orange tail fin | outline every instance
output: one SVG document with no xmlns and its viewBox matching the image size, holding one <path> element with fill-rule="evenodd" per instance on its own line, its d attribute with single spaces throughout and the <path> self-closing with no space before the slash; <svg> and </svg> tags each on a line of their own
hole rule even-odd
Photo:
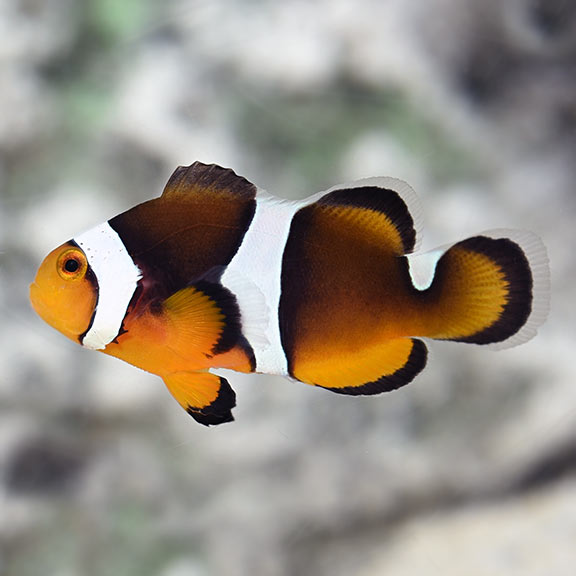
<svg viewBox="0 0 576 576">
<path fill-rule="evenodd" d="M 417 336 L 482 344 L 493 344 L 498 343 L 497 347 L 509 347 L 528 340 L 534 336 L 539 325 L 545 320 L 549 305 L 549 277 L 548 262 L 545 247 L 537 236 L 529 232 L 503 230 L 487 232 L 456 243 L 447 249 L 410 257 L 411 272 L 433 261 L 435 268 L 431 283 L 426 287 L 416 285 L 421 291 L 422 312 L 418 321 Z"/>
</svg>

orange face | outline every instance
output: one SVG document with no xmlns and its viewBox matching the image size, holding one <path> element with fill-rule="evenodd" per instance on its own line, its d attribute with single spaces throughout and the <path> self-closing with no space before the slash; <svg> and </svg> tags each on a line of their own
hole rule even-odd
<svg viewBox="0 0 576 576">
<path fill-rule="evenodd" d="M 74 341 L 79 342 L 79 338 L 88 328 L 97 303 L 97 288 L 88 276 L 88 265 L 86 257 L 83 251 L 72 243 L 66 243 L 51 252 L 43 261 L 38 271 L 34 282 L 30 287 L 30 299 L 34 309 L 44 321 L 57 330 Z"/>
</svg>

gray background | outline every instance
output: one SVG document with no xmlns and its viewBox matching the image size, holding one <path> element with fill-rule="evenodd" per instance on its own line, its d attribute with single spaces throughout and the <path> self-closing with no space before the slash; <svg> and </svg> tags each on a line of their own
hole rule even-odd
<svg viewBox="0 0 576 576">
<path fill-rule="evenodd" d="M 572 576 L 576 563 L 576 438 L 575 325 L 576 3 L 568 0 L 283 0 L 143 0 L 0 0 L 0 574 L 8 576 L 381 576 L 481 576 Z M 351 399 L 272 377 L 229 375 L 239 397 L 235 423 L 212 429 L 201 427 L 182 411 L 158 378 L 74 345 L 42 323 L 30 309 L 26 292 L 40 261 L 55 245 L 159 192 L 174 167 L 197 160 L 227 165 L 262 187 L 283 197 L 300 198 L 339 182 L 371 175 L 391 175 L 409 180 L 425 204 L 425 249 L 495 227 L 527 227 L 542 236 L 550 252 L 553 287 L 552 315 L 535 340 L 517 349 L 496 353 L 472 346 L 443 343 L 433 344 L 428 368 L 413 384 L 391 395 Z"/>
</svg>

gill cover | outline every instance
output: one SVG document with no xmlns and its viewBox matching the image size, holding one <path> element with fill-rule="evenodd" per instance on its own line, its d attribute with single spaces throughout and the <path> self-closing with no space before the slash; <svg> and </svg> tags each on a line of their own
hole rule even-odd
<svg viewBox="0 0 576 576">
<path fill-rule="evenodd" d="M 88 330 L 97 304 L 98 296 L 96 281 L 87 261 L 85 253 L 73 242 L 68 242 L 54 250 L 44 259 L 38 271 L 34 282 L 30 287 L 30 299 L 33 307 L 40 317 L 51 326 L 72 340 L 80 343 L 80 337 Z"/>
</svg>

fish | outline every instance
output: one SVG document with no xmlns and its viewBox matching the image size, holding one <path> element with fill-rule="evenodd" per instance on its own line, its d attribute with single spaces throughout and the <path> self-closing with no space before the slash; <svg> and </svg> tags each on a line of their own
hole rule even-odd
<svg viewBox="0 0 576 576">
<path fill-rule="evenodd" d="M 200 424 L 210 426 L 232 421 L 237 396 L 220 370 L 277 375 L 344 395 L 373 395 L 402 388 L 423 371 L 427 361 L 426 340 L 447 340 L 503 348 L 529 341 L 546 318 L 549 308 L 549 270 L 546 249 L 538 236 L 528 231 L 492 230 L 427 252 L 418 252 L 423 215 L 416 193 L 404 181 L 389 177 L 367 178 L 336 186 L 302 200 L 285 200 L 271 195 L 228 168 L 197 162 L 175 170 L 160 196 L 144 202 L 79 235 L 53 250 L 42 262 L 30 287 L 31 306 L 45 322 L 78 344 L 122 360 L 162 378 L 172 396 Z"/>
</svg>

